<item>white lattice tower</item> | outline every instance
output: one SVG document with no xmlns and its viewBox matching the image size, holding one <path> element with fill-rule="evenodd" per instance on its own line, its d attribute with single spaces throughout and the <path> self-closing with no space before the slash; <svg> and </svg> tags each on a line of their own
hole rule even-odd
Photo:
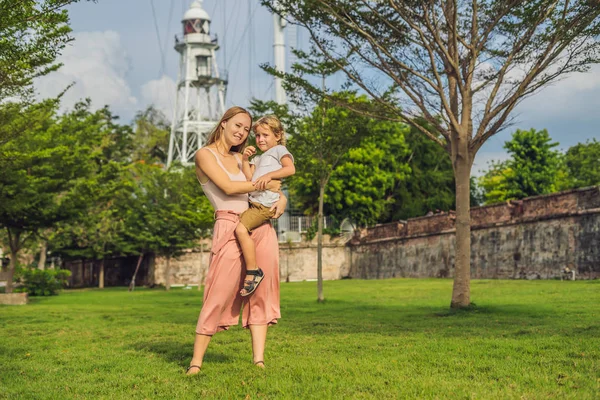
<svg viewBox="0 0 600 400">
<path fill-rule="evenodd" d="M 210 38 L 210 16 L 202 7 L 202 1 L 194 0 L 184 15 L 182 22 L 183 28 L 183 37 L 175 37 L 175 49 L 180 55 L 180 65 L 177 83 L 175 107 L 173 114 L 167 163 L 167 167 L 176 161 L 186 165 L 193 163 L 193 158 L 196 151 L 204 145 L 207 135 L 217 123 L 220 115 L 224 113 L 225 92 L 227 81 L 227 73 L 219 71 L 215 54 L 219 47 L 216 38 Z"/>
</svg>

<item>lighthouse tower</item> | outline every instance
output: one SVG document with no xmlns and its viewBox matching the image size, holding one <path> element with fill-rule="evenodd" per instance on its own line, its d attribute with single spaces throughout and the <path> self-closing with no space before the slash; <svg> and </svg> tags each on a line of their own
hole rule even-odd
<svg viewBox="0 0 600 400">
<path fill-rule="evenodd" d="M 224 100 L 227 81 L 225 73 L 219 73 L 215 53 L 218 49 L 217 38 L 210 38 L 210 27 L 211 19 L 207 12 L 203 9 L 201 0 L 194 0 L 184 15 L 182 22 L 183 28 L 183 37 L 175 37 L 175 49 L 180 55 L 180 65 L 177 83 L 175 107 L 172 122 L 168 153 L 167 166 L 171 165 L 174 161 L 178 161 L 185 165 L 193 163 L 193 158 L 196 151 L 203 146 L 207 135 L 217 125 L 219 116 L 224 113 Z"/>
</svg>

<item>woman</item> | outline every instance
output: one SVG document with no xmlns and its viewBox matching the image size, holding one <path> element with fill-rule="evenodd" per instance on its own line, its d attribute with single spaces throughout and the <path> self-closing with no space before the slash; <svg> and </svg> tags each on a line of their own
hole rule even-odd
<svg viewBox="0 0 600 400">
<path fill-rule="evenodd" d="M 247 181 L 241 169 L 242 161 L 241 155 L 251 129 L 252 121 L 249 112 L 240 107 L 233 107 L 227 110 L 210 136 L 205 147 L 197 151 L 195 159 L 197 177 L 207 197 L 215 209 L 215 222 L 210 263 L 204 291 L 204 299 L 196 330 L 193 356 L 187 371 L 188 376 L 200 372 L 204 355 L 213 334 L 238 323 L 240 311 L 243 305 L 242 321 L 244 328 L 250 328 L 252 339 L 253 363 L 264 369 L 264 351 L 268 326 L 276 323 L 280 317 L 279 296 L 278 242 L 274 229 L 266 223 L 251 234 L 255 242 L 257 259 L 264 273 L 263 282 L 251 296 L 242 298 L 240 292 L 244 275 L 242 261 L 242 254 L 234 234 L 241 213 L 248 208 L 248 192 L 266 189 L 274 191 L 280 191 L 280 181 L 272 181 L 261 187 Z M 276 219 L 283 213 L 288 199 L 281 195 L 281 199 L 274 207 Z"/>
</svg>

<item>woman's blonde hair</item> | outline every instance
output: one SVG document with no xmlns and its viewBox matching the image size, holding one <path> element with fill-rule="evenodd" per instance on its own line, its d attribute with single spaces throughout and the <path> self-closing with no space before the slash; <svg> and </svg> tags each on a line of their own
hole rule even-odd
<svg viewBox="0 0 600 400">
<path fill-rule="evenodd" d="M 222 124 L 236 115 L 242 113 L 244 113 L 248 115 L 250 119 L 250 126 L 252 126 L 252 117 L 250 113 L 245 109 L 239 106 L 235 106 L 230 108 L 225 112 L 216 126 L 212 131 L 209 136 L 206 144 L 209 145 L 216 142 L 220 139 L 223 134 L 223 128 Z M 248 139 L 247 136 L 243 143 L 239 145 L 231 147 L 230 151 L 241 153 L 245 147 Z"/>
<path fill-rule="evenodd" d="M 256 130 L 258 126 L 264 126 L 268 128 L 274 135 L 279 136 L 277 143 L 281 145 L 286 145 L 286 141 L 284 129 L 282 124 L 280 120 L 274 115 L 268 115 L 260 118 L 253 126 L 253 131 L 256 135 Z"/>
</svg>

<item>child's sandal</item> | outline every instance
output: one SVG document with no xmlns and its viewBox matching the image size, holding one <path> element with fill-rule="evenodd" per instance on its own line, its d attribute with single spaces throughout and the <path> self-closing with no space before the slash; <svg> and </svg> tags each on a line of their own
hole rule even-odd
<svg viewBox="0 0 600 400">
<path fill-rule="evenodd" d="M 244 283 L 243 290 L 245 290 L 245 293 L 240 293 L 243 298 L 250 295 L 256 290 L 258 286 L 262 281 L 264 277 L 264 272 L 259 267 L 255 270 L 247 270 L 246 273 L 248 275 L 252 275 L 254 279 L 250 280 L 245 280 Z"/>
</svg>

